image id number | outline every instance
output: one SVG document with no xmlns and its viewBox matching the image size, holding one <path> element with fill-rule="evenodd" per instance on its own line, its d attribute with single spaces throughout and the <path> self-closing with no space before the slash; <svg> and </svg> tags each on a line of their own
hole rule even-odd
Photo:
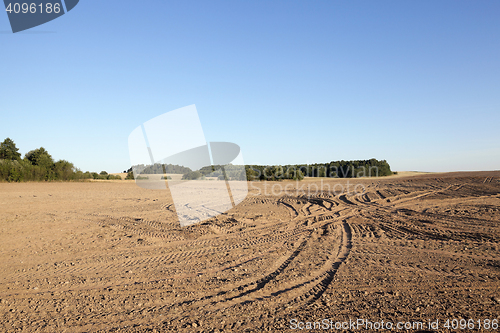
<svg viewBox="0 0 500 333">
<path fill-rule="evenodd" d="M 27 4 L 29 3 L 9 3 L 6 10 L 9 14 L 13 12 L 14 14 L 23 13 L 48 13 L 46 14 L 54 13 L 58 14 L 61 10 L 61 5 L 58 3 L 53 4 L 51 3 L 46 3 L 45 6 L 41 3 L 39 4 L 33 3 Z"/>
</svg>

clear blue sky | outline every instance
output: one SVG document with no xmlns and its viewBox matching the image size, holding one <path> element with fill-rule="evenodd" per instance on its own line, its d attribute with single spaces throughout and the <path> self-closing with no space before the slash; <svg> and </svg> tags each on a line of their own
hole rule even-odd
<svg viewBox="0 0 500 333">
<path fill-rule="evenodd" d="M 67 159 L 83 170 L 119 172 L 130 167 L 127 137 L 133 129 L 153 117 L 184 106 L 196 104 L 207 141 L 228 141 L 240 144 L 246 164 L 284 164 L 325 162 L 344 159 L 386 159 L 394 170 L 442 171 L 500 169 L 500 1 L 208 1 L 104 1 L 82 0 L 71 12 L 51 22 L 24 32 L 11 34 L 6 12 L 0 15 L 0 140 L 10 136 L 23 153 L 43 145 L 55 159 Z"/>
</svg>

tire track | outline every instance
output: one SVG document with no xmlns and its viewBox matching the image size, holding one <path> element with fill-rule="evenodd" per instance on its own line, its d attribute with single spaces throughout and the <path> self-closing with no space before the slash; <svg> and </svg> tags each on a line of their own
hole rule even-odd
<svg viewBox="0 0 500 333">
<path fill-rule="evenodd" d="M 327 271 L 326 275 L 323 280 L 320 281 L 317 286 L 314 287 L 310 293 L 314 297 L 307 303 L 311 304 L 320 298 L 324 293 L 333 280 L 338 270 L 342 263 L 346 261 L 349 255 L 352 248 L 352 231 L 350 225 L 344 220 L 343 224 L 343 228 L 342 245 L 337 256 L 337 258 L 333 264 L 331 270 Z"/>
<path fill-rule="evenodd" d="M 349 200 L 345 194 L 339 196 L 339 200 L 340 200 L 344 203 L 348 205 L 356 205 L 356 204 Z"/>
<path fill-rule="evenodd" d="M 216 304 L 221 304 L 221 302 L 228 302 L 245 296 L 257 292 L 262 289 L 284 271 L 290 264 L 302 251 L 307 244 L 313 231 L 310 231 L 308 235 L 305 238 L 286 260 L 275 270 L 259 280 L 242 285 L 226 290 L 220 291 L 214 294 L 205 296 L 199 299 L 192 299 L 175 303 L 171 303 L 161 306 L 155 306 L 147 308 L 143 308 L 136 310 L 131 310 L 142 312 L 144 311 L 149 312 L 164 310 L 195 304 L 200 307 L 199 303 L 212 300 L 218 297 L 222 297 L 236 291 L 240 291 L 249 287 L 254 287 L 237 295 L 218 301 L 205 304 L 205 306 L 210 306 Z M 115 315 L 118 313 L 107 312 L 109 313 L 102 313 L 92 316 L 86 317 L 93 319 L 100 318 L 111 315 Z"/>
<path fill-rule="evenodd" d="M 299 212 L 290 204 L 283 201 L 285 200 L 282 199 L 278 201 L 280 203 L 291 210 L 293 215 L 295 215 L 291 217 L 293 218 L 297 218 L 299 216 Z"/>
<path fill-rule="evenodd" d="M 286 303 L 301 303 L 308 300 L 309 305 L 321 297 L 332 282 L 336 274 L 342 263 L 346 262 L 352 247 L 352 233 L 350 225 L 344 220 L 342 224 L 341 232 L 342 242 L 336 255 L 325 263 L 322 269 L 317 272 L 315 277 L 287 288 L 270 291 L 263 295 L 262 294 L 255 298 L 245 300 L 239 304 L 248 304 L 253 302 L 279 298 L 276 302 L 276 306 L 282 305 Z M 234 306 L 237 304 L 233 304 L 229 306 Z M 293 296 L 297 294 L 299 296 Z"/>
<path fill-rule="evenodd" d="M 257 238 L 238 243 L 229 244 L 215 247 L 192 250 L 181 251 L 161 256 L 149 256 L 145 258 L 139 258 L 125 261 L 109 260 L 107 265 L 100 261 L 94 264 L 88 263 L 89 264 L 71 266 L 65 269 L 58 269 L 57 271 L 47 270 L 40 272 L 28 272 L 21 274 L 16 274 L 6 278 L 6 281 L 29 277 L 35 274 L 40 278 L 50 277 L 56 275 L 60 276 L 73 275 L 98 271 L 109 271 L 120 268 L 121 269 L 133 266 L 147 265 L 152 266 L 164 265 L 166 262 L 175 260 L 180 261 L 191 260 L 195 258 L 203 257 L 210 254 L 233 251 L 242 248 L 258 248 L 265 245 L 275 243 L 284 240 L 292 240 L 296 237 L 310 231 L 303 228 L 296 228 L 289 231 L 285 231 L 277 235 L 261 238 Z"/>
<path fill-rule="evenodd" d="M 234 300 L 245 296 L 258 291 L 264 288 L 267 284 L 273 280 L 287 268 L 290 264 L 302 251 L 306 245 L 312 233 L 312 231 L 308 236 L 297 248 L 277 269 L 272 272 L 261 279 L 252 284 L 256 286 L 255 287 L 244 292 L 236 296 L 224 300 L 225 302 Z M 250 285 L 246 285 L 239 288 L 245 288 L 250 286 Z"/>
</svg>

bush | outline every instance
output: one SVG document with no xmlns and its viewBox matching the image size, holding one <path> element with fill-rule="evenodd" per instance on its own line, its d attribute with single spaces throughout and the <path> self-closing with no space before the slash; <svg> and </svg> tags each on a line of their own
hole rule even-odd
<svg viewBox="0 0 500 333">
<path fill-rule="evenodd" d="M 55 179 L 62 180 L 69 180 L 76 179 L 76 176 L 75 169 L 72 163 L 69 162 L 64 160 L 58 160 L 54 165 L 54 166 Z"/>
<path fill-rule="evenodd" d="M 65 160 L 54 161 L 52 157 L 45 148 L 42 147 L 29 151 L 22 160 L 14 143 L 9 137 L 0 144 L 0 181 L 18 182 L 25 181 L 44 181 L 61 180 L 66 181 L 73 180 L 96 179 L 121 179 L 120 175 L 110 175 L 104 170 L 100 174 L 87 172 L 84 173 L 76 168 L 73 164 Z"/>
<path fill-rule="evenodd" d="M 201 172 L 197 171 L 192 171 L 183 175 L 182 179 L 185 180 L 194 180 L 202 177 L 204 175 Z"/>
</svg>

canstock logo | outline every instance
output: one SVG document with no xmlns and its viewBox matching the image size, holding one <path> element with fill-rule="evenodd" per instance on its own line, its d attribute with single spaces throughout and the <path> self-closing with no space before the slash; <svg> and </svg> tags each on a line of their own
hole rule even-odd
<svg viewBox="0 0 500 333">
<path fill-rule="evenodd" d="M 4 0 L 4 2 L 13 33 L 29 29 L 55 19 L 63 15 L 71 10 L 78 4 L 79 0 L 13 0 Z"/>
<path fill-rule="evenodd" d="M 244 163 L 239 146 L 228 142 L 206 142 L 195 105 L 191 105 L 161 115 L 146 122 L 132 131 L 128 139 L 130 157 L 135 180 L 138 186 L 149 189 L 170 190 L 181 226 L 190 225 L 218 215 L 239 204 L 247 196 L 248 188 Z M 183 173 L 182 179 L 179 173 Z"/>
</svg>

